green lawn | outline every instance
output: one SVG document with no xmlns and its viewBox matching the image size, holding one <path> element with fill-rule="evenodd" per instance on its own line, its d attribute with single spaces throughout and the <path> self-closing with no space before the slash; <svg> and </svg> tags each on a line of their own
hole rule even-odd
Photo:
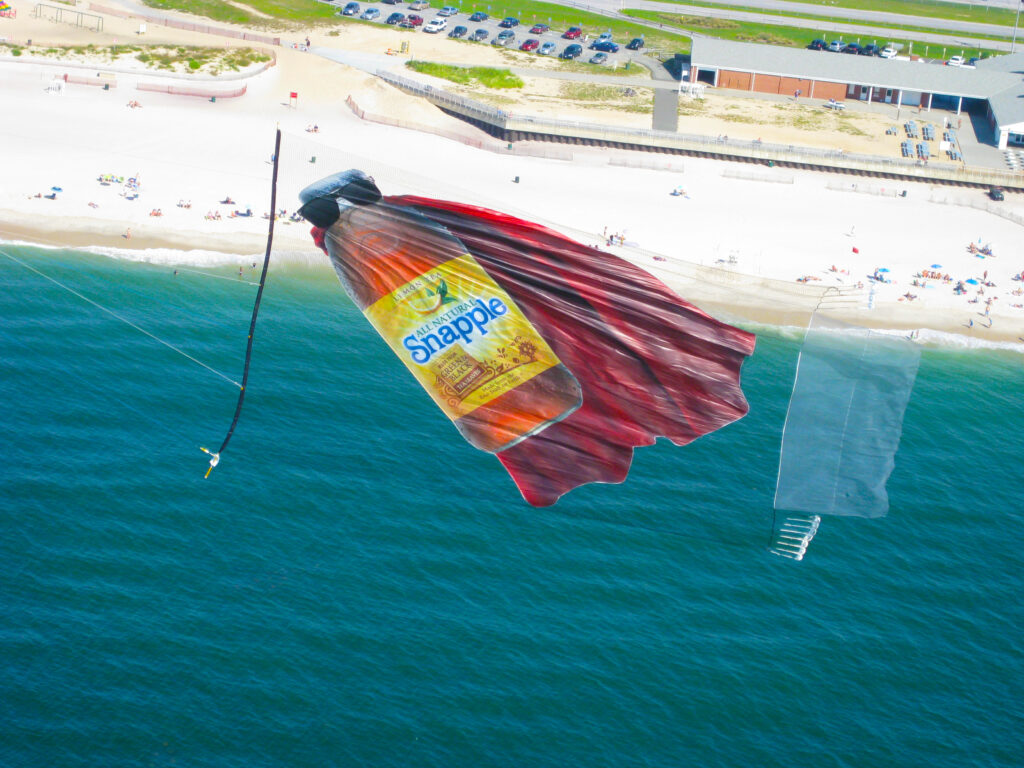
<svg viewBox="0 0 1024 768">
<path fill-rule="evenodd" d="M 478 84 L 488 88 L 497 89 L 518 89 L 524 86 L 523 80 L 506 69 L 486 67 L 465 67 L 415 60 L 411 60 L 405 64 L 409 69 L 464 85 L 474 85 Z"/>
<path fill-rule="evenodd" d="M 831 8 L 886 12 L 898 14 L 1002 25 L 1012 27 L 1016 16 L 1015 10 L 962 3 L 953 3 L 940 0 L 829 0 L 828 4 Z M 793 0 L 810 5 L 822 6 L 821 0 Z"/>
<path fill-rule="evenodd" d="M 265 27 L 276 21 L 297 22 L 323 21 L 337 18 L 337 8 L 314 0 L 241 0 L 233 5 L 220 0 L 141 0 L 144 4 L 155 9 L 180 11 L 212 20 L 254 27 Z M 248 7 L 252 12 L 243 8 Z"/>
<path fill-rule="evenodd" d="M 622 12 L 630 16 L 658 22 L 684 30 L 694 31 L 716 38 L 800 48 L 806 48 L 813 39 L 822 37 L 822 30 L 745 22 L 696 16 L 688 16 L 665 12 L 628 9 Z M 837 33 L 827 35 L 829 40 L 841 37 L 845 42 L 856 41 L 862 44 L 873 43 L 881 46 L 891 42 L 904 45 L 903 51 L 921 55 L 938 57 L 942 56 L 943 45 L 929 44 L 912 38 L 896 36 L 884 38 L 867 35 L 841 35 Z M 996 51 L 963 47 L 964 55 L 970 56 L 996 55 Z M 962 49 L 958 46 L 945 46 L 948 55 L 959 54 Z"/>
<path fill-rule="evenodd" d="M 980 34 L 919 25 L 897 24 L 887 22 L 863 21 L 840 15 L 812 15 L 790 11 L 747 6 L 731 5 L 701 0 L 686 0 L 687 4 L 702 7 L 759 13 L 780 18 L 797 18 L 815 22 L 821 30 L 829 29 L 834 24 L 858 24 L 866 26 L 878 27 L 900 31 L 905 34 L 908 32 L 912 35 L 917 32 L 948 35 L 961 34 L 981 39 L 1007 41 L 1011 39 L 1011 29 L 1005 34 Z M 674 3 L 676 0 L 656 0 L 656 2 Z"/>
</svg>

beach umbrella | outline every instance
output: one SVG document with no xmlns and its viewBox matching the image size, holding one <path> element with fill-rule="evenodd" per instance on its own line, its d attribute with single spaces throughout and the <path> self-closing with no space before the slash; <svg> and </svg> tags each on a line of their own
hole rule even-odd
<svg viewBox="0 0 1024 768">
<path fill-rule="evenodd" d="M 930 268 L 935 269 L 943 268 L 942 267 L 942 265 L 940 264 L 932 264 Z"/>
<path fill-rule="evenodd" d="M 879 268 L 878 271 L 881 272 L 887 273 L 891 271 L 887 268 Z"/>
<path fill-rule="evenodd" d="M 57 192 L 62 192 L 62 188 L 58 186 L 52 186 L 50 191 Z"/>
<path fill-rule="evenodd" d="M 978 284 L 978 280 L 972 278 L 965 281 L 967 284 L 976 285 Z"/>
</svg>

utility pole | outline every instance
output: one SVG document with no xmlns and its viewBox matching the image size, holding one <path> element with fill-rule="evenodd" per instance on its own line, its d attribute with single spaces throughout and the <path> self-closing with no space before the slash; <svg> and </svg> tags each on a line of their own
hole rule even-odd
<svg viewBox="0 0 1024 768">
<path fill-rule="evenodd" d="M 1024 4 L 1024 0 L 1020 0 L 1018 3 L 1016 16 L 1015 18 L 1015 22 L 1011 44 L 1011 49 L 1010 54 L 1014 53 L 1015 47 L 1015 43 L 1018 26 L 1019 18 L 1021 9 L 1021 5 Z"/>
</svg>

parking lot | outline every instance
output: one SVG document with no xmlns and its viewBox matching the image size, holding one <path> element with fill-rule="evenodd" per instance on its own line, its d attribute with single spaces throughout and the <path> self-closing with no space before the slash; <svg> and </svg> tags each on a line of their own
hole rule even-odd
<svg viewBox="0 0 1024 768">
<path fill-rule="evenodd" d="M 378 3 L 364 3 L 346 0 L 333 0 L 340 15 L 383 26 L 390 25 L 401 31 L 459 39 L 476 44 L 497 46 L 552 58 L 573 59 L 598 66 L 618 66 L 628 61 L 631 49 L 642 50 L 642 40 L 615 40 L 607 33 L 597 38 L 587 37 L 579 28 L 555 29 L 540 21 L 492 17 L 481 12 L 465 13 L 453 6 L 435 9 L 422 0 L 407 3 L 396 0 L 382 0 Z"/>
</svg>

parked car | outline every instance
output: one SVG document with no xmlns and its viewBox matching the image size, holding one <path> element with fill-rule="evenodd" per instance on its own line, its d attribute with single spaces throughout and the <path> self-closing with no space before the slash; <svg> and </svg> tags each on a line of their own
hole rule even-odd
<svg viewBox="0 0 1024 768">
<path fill-rule="evenodd" d="M 883 48 L 879 54 L 880 57 L 887 59 L 891 59 L 897 57 L 897 50 L 893 47 L 887 46 Z"/>
<path fill-rule="evenodd" d="M 582 29 L 576 26 L 572 26 L 561 36 L 566 39 L 579 39 L 582 35 Z"/>
<path fill-rule="evenodd" d="M 611 32 L 604 32 L 597 38 L 598 42 L 608 41 L 612 40 L 613 36 Z"/>
<path fill-rule="evenodd" d="M 468 27 L 460 25 L 454 27 L 448 35 L 451 38 L 461 38 L 465 37 L 468 33 Z"/>
<path fill-rule="evenodd" d="M 612 53 L 618 52 L 620 46 L 610 40 L 600 40 L 589 45 L 591 49 L 597 51 Z"/>
<path fill-rule="evenodd" d="M 625 47 L 630 50 L 641 50 L 644 46 L 644 42 L 643 38 L 633 38 Z"/>
<path fill-rule="evenodd" d="M 607 53 L 599 52 L 590 58 L 589 63 L 598 65 L 603 64 L 607 62 L 608 58 Z"/>
<path fill-rule="evenodd" d="M 542 55 L 550 55 L 554 53 L 556 49 L 556 43 L 548 41 L 541 45 L 538 52 Z"/>
<path fill-rule="evenodd" d="M 519 25 L 520 23 L 519 19 L 514 17 L 506 17 L 497 25 L 502 28 L 513 28 Z"/>
<path fill-rule="evenodd" d="M 815 39 L 808 47 L 812 50 L 824 50 L 827 44 L 825 40 L 819 39 Z"/>
<path fill-rule="evenodd" d="M 990 198 L 994 201 L 1004 201 L 1004 192 L 1002 188 L 998 187 L 991 187 L 988 193 Z"/>
<path fill-rule="evenodd" d="M 842 53 L 849 54 L 860 54 L 861 48 L 859 44 L 855 42 L 851 42 L 846 45 L 842 51 Z"/>
<path fill-rule="evenodd" d="M 842 52 L 846 48 L 846 44 L 837 40 L 832 42 L 827 46 L 827 50 L 831 52 Z"/>
<path fill-rule="evenodd" d="M 577 58 L 582 54 L 583 50 L 582 46 L 578 44 L 572 44 L 567 46 L 560 55 L 560 58 L 565 59 L 573 59 Z"/>
<path fill-rule="evenodd" d="M 877 45 L 869 44 L 862 47 L 860 51 L 860 55 L 873 56 L 879 55 L 880 51 Z"/>
<path fill-rule="evenodd" d="M 398 25 L 401 27 L 414 29 L 422 25 L 424 21 L 422 17 L 416 14 L 408 14 L 404 20 L 400 21 Z"/>
<path fill-rule="evenodd" d="M 482 12 L 476 11 L 469 17 L 469 21 L 472 22 L 477 23 L 485 21 L 489 18 L 488 14 Z"/>
<path fill-rule="evenodd" d="M 503 46 L 514 44 L 514 32 L 506 29 L 501 31 L 492 39 L 492 45 Z"/>
<path fill-rule="evenodd" d="M 360 7 L 359 3 L 355 2 L 350 2 L 345 5 L 343 9 L 342 14 L 346 16 L 357 16 L 360 12 Z"/>
<path fill-rule="evenodd" d="M 550 27 L 546 24 L 538 23 L 533 26 L 530 30 L 530 34 L 543 34 L 549 31 Z"/>
<path fill-rule="evenodd" d="M 405 14 L 398 12 L 393 12 L 388 16 L 386 20 L 386 24 L 392 25 L 396 25 L 401 22 L 405 19 Z"/>
<path fill-rule="evenodd" d="M 946 62 L 948 66 L 959 67 L 963 67 L 966 61 L 964 56 L 957 55 L 953 56 Z"/>
<path fill-rule="evenodd" d="M 519 50 L 526 51 L 533 51 L 538 49 L 540 44 L 540 40 L 533 38 L 529 38 L 522 43 Z"/>
<path fill-rule="evenodd" d="M 486 40 L 490 33 L 487 29 L 479 28 L 470 35 L 469 39 L 475 41 L 482 41 Z"/>
<path fill-rule="evenodd" d="M 386 4 L 395 5 L 400 3 L 400 0 L 381 0 L 382 3 Z"/>
<path fill-rule="evenodd" d="M 380 10 L 372 7 L 367 9 L 361 14 L 360 18 L 366 20 L 374 20 L 380 17 Z"/>
<path fill-rule="evenodd" d="M 425 10 L 429 8 L 430 4 L 425 0 L 415 0 L 409 4 L 409 10 Z"/>
<path fill-rule="evenodd" d="M 452 6 L 444 6 L 439 10 L 437 15 L 440 17 L 450 17 L 456 15 L 459 11 L 458 7 Z"/>
<path fill-rule="evenodd" d="M 444 30 L 447 26 L 447 20 L 444 18 L 436 17 L 425 24 L 424 28 L 424 32 L 435 34 Z"/>
</svg>

